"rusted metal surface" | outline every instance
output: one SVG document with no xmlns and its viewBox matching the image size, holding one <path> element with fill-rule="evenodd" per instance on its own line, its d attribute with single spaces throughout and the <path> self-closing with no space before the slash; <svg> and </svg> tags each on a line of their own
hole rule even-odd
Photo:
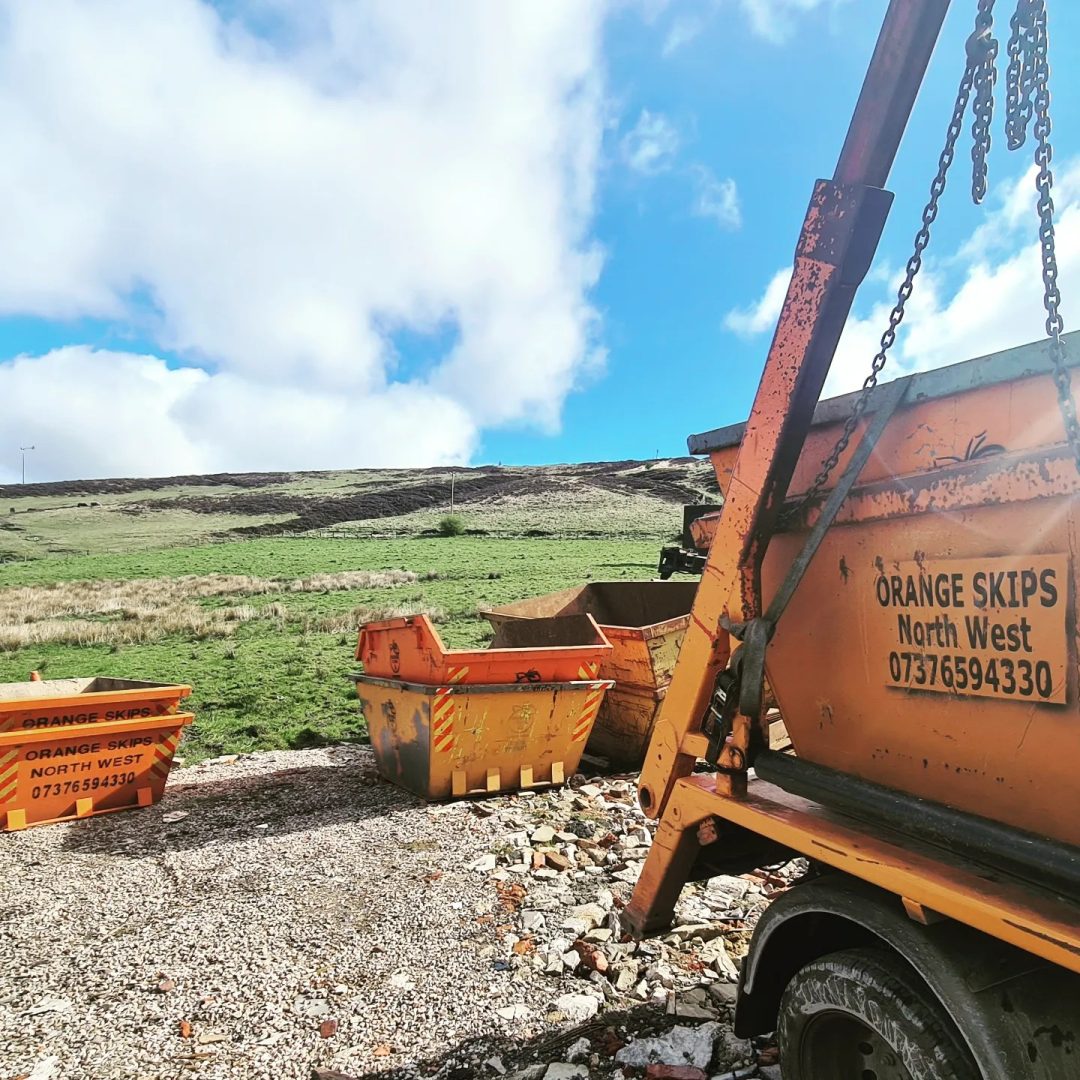
<svg viewBox="0 0 1080 1080">
<path fill-rule="evenodd" d="M 533 683 L 595 678 L 603 660 L 613 649 L 590 615 L 580 614 L 554 618 L 544 618 L 498 627 L 495 638 L 488 649 L 447 649 L 432 622 L 425 615 L 409 616 L 365 624 L 359 631 L 356 658 L 364 664 L 366 674 L 427 684 L 454 684 Z"/>
<path fill-rule="evenodd" d="M 639 768 L 667 692 L 667 686 L 652 690 L 625 688 L 618 683 L 606 693 L 588 744 L 589 751 L 608 759 L 616 768 L 633 769 Z"/>
<path fill-rule="evenodd" d="M 725 502 L 670 691 L 645 762 L 639 792 L 645 813 L 658 816 L 674 781 L 692 770 L 694 757 L 680 745 L 693 727 L 700 728 L 718 673 L 728 664 L 731 643 L 721 620 L 744 621 L 761 612 L 760 567 L 847 312 L 877 242 L 891 196 L 872 189 L 841 188 L 822 180 L 815 188 L 796 255 L 792 279 Z M 751 736 L 749 726 L 743 723 L 733 732 L 718 762 L 723 770 L 744 767 Z"/>
<path fill-rule="evenodd" d="M 381 776 L 429 800 L 526 789 L 561 783 L 576 770 L 609 682 L 596 680 L 553 683 L 429 686 L 362 675 L 353 676 Z"/>
<path fill-rule="evenodd" d="M 919 2 L 891 3 L 887 12 L 870 65 L 870 73 L 864 83 L 834 174 L 836 182 L 883 186 L 887 181 L 891 166 L 949 6 L 950 0 L 923 0 Z"/>
<path fill-rule="evenodd" d="M 881 482 L 855 489 L 837 516 L 836 524 L 847 524 L 931 513 L 950 513 L 1061 496 L 1070 497 L 1080 492 L 1080 480 L 1070 450 L 1063 446 L 1026 454 L 944 468 L 935 473 Z M 815 515 L 811 512 L 805 520 L 812 524 Z"/>
<path fill-rule="evenodd" d="M 681 539 L 683 545 L 688 548 L 692 548 L 697 544 L 692 528 L 694 522 L 705 515 L 718 513 L 722 508 L 722 503 L 710 503 L 708 504 L 694 504 L 683 506 L 683 529 Z"/>
<path fill-rule="evenodd" d="M 714 512 L 700 517 L 693 522 L 690 528 L 694 546 L 697 550 L 707 552 L 710 548 L 720 522 L 721 512 Z"/>
<path fill-rule="evenodd" d="M 625 768 L 640 768 L 665 690 L 672 677 L 687 628 L 697 585 L 693 582 L 595 582 L 585 586 L 520 601 L 482 612 L 499 629 L 535 618 L 570 613 L 587 613 L 596 620 L 611 647 L 600 663 L 599 678 L 615 681 L 617 689 L 607 695 L 593 730 L 588 749 Z"/>
<path fill-rule="evenodd" d="M 697 588 L 694 582 L 628 582 L 596 582 L 544 596 L 519 601 L 480 612 L 498 629 L 552 616 L 585 615 L 595 619 L 612 649 L 603 655 L 599 674 L 601 678 L 615 680 L 621 687 L 650 691 L 666 686 L 671 679 Z"/>
<path fill-rule="evenodd" d="M 1021 884 L 980 871 L 978 867 L 937 848 L 921 848 L 899 833 L 865 826 L 829 812 L 826 808 L 759 781 L 752 782 L 746 799 L 718 799 L 707 776 L 683 777 L 677 784 L 631 902 L 624 914 L 624 925 L 641 935 L 668 926 L 679 890 L 671 888 L 673 880 L 684 881 L 698 849 L 698 824 L 717 816 L 773 840 L 813 860 L 839 869 L 1074 972 L 1080 972 L 1080 907 L 1039 888 L 1037 883 Z"/>
</svg>

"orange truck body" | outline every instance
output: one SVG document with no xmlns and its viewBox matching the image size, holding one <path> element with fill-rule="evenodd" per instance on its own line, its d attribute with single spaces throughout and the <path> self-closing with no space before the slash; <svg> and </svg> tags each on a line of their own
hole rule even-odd
<svg viewBox="0 0 1080 1080">
<path fill-rule="evenodd" d="M 815 183 L 795 254 L 793 271 L 747 423 L 690 438 L 690 452 L 710 455 L 725 496 L 723 509 L 695 530 L 708 555 L 674 675 L 654 728 L 639 784 L 640 806 L 660 824 L 622 923 L 637 935 L 665 929 L 686 881 L 803 856 L 815 871 L 772 904 L 756 926 L 741 976 L 734 1030 L 743 1037 L 778 1032 L 784 1075 L 806 1080 L 838 1076 L 939 1076 L 1072 1080 L 1077 1074 L 1071 1034 L 1080 1028 L 1080 640 L 1076 603 L 1080 592 L 1080 453 L 1062 419 L 1074 412 L 1080 375 L 1080 336 L 1073 334 L 882 384 L 868 397 L 819 401 L 854 295 L 870 264 L 892 200 L 884 185 L 949 5 L 947 0 L 892 0 L 833 177 Z M 966 49 L 959 105 L 977 80 L 989 91 L 998 42 L 990 3 L 981 3 Z M 954 1041 L 956 1068 L 928 1067 L 914 1047 L 931 1022 Z M 1012 50 L 1026 32 L 1045 47 L 1045 10 L 1037 0 L 1016 6 Z M 913 1021 L 887 1002 L 894 975 L 930 1021 Z M 769 700 L 781 715 L 794 752 L 769 746 Z M 1052 230 L 1042 222 L 1043 255 L 1052 251 Z"/>
<path fill-rule="evenodd" d="M 1080 477 L 1065 443 L 1060 412 L 1043 345 L 1032 345 L 912 377 L 907 402 L 896 411 L 800 585 L 768 646 L 767 674 L 799 757 L 1080 847 L 1080 801 L 1067 797 L 1080 753 L 1075 618 L 1071 604 L 1080 583 L 1071 553 L 1080 523 Z M 793 500 L 811 483 L 851 407 L 851 396 L 822 403 L 791 484 Z M 811 510 L 774 538 L 762 569 L 764 592 L 769 596 L 786 573 L 816 512 Z M 690 445 L 709 452 L 722 487 L 728 486 L 742 429 L 735 427 L 694 437 Z M 1073 361 L 1080 365 L 1080 334 L 1068 338 Z"/>
</svg>

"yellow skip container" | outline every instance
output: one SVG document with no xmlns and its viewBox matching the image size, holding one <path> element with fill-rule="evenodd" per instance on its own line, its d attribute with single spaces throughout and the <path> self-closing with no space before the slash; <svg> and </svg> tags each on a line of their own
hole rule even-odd
<svg viewBox="0 0 1080 1080">
<path fill-rule="evenodd" d="M 429 800 L 513 791 L 560 784 L 576 771 L 610 681 L 581 681 L 487 685 L 458 685 L 430 686 L 357 674 L 349 677 L 355 682 L 379 770 L 383 777 Z"/>
</svg>

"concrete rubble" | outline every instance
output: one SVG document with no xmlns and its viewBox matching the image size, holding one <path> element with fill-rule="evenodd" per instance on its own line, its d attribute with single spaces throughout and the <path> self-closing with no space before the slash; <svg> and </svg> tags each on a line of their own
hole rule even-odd
<svg viewBox="0 0 1080 1080">
<path fill-rule="evenodd" d="M 591 1037 L 577 1039 L 541 1073 L 532 1065 L 510 1075 L 516 1080 L 553 1077 L 682 1077 L 725 1078 L 775 1075 L 775 1053 L 734 1037 L 731 1026 L 739 970 L 758 916 L 773 898 L 806 870 L 801 862 L 737 877 L 719 877 L 684 889 L 670 933 L 637 943 L 622 932 L 619 914 L 629 899 L 651 845 L 654 827 L 637 808 L 635 777 L 574 779 L 568 788 L 478 803 L 474 810 L 502 824 L 502 843 L 475 866 L 498 890 L 515 889 L 521 903 L 511 905 L 505 960 L 509 979 L 524 982 L 539 974 L 551 980 L 551 1007 L 543 1019 L 558 1024 L 584 1025 Z"/>
</svg>

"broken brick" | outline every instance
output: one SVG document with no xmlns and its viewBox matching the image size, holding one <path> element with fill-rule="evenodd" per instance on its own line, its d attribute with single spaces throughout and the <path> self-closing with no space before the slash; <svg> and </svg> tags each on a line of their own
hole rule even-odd
<svg viewBox="0 0 1080 1080">
<path fill-rule="evenodd" d="M 606 955 L 596 946 L 582 940 L 577 940 L 571 948 L 579 955 L 582 965 L 588 969 L 602 974 L 606 973 L 610 965 Z"/>
</svg>

